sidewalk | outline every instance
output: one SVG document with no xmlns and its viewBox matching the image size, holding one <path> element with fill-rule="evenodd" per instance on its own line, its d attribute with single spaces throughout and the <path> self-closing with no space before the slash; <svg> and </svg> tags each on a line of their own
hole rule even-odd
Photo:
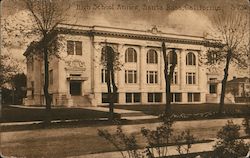
<svg viewBox="0 0 250 158">
<path fill-rule="evenodd" d="M 119 152 L 108 152 L 104 153 L 92 154 L 78 156 L 68 157 L 69 158 L 122 158 L 121 153 Z M 214 141 L 213 141 L 209 143 L 201 143 L 192 145 L 192 147 L 190 151 L 190 153 L 204 152 L 211 151 L 212 151 L 213 147 L 214 146 L 216 142 Z M 168 149 L 169 156 L 172 155 L 178 155 L 178 153 L 176 149 L 176 146 L 169 146 Z M 141 152 L 143 152 L 143 150 L 138 150 Z"/>
<path fill-rule="evenodd" d="M 200 143 L 194 144 L 192 145 L 189 153 L 207 152 L 212 151 L 213 151 L 213 147 L 216 143 L 217 140 L 215 138 L 214 141 L 207 143 Z M 68 157 L 69 158 L 122 158 L 121 153 L 117 151 L 115 152 L 109 152 L 103 153 L 91 154 L 78 156 Z M 168 156 L 176 155 L 180 155 L 179 154 L 176 149 L 176 146 L 169 146 L 168 149 Z M 140 148 L 139 152 L 143 152 L 145 150 L 141 149 Z M 246 142 L 250 142 L 250 139 L 247 139 Z M 123 152 L 126 153 L 126 151 Z"/>
<path fill-rule="evenodd" d="M 159 117 L 157 116 L 145 114 L 140 111 L 129 110 L 121 109 L 114 109 L 114 112 L 117 113 L 121 115 L 121 119 L 132 120 L 138 120 L 151 119 L 155 119 Z M 109 108 L 107 107 L 82 107 L 82 108 L 90 110 L 93 110 L 105 112 L 109 112 Z"/>
</svg>

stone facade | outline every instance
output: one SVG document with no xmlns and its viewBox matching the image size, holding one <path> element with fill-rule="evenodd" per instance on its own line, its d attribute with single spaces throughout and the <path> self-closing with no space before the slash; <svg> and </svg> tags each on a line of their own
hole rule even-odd
<svg viewBox="0 0 250 158">
<path fill-rule="evenodd" d="M 119 94 L 117 104 L 157 104 L 166 102 L 165 93 L 164 64 L 161 48 L 161 42 L 165 40 L 168 52 L 175 48 L 177 55 L 177 64 L 172 86 L 173 98 L 173 103 L 193 103 L 218 102 L 219 80 L 217 73 L 209 71 L 200 61 L 200 57 L 204 54 L 208 46 L 213 43 L 203 37 L 169 34 L 158 31 L 156 27 L 146 31 L 96 26 L 91 27 L 67 25 L 65 24 L 58 27 L 59 36 L 62 40 L 62 45 L 59 50 L 60 59 L 51 56 L 49 64 L 50 76 L 50 81 L 49 90 L 53 97 L 52 105 L 59 106 L 95 106 L 107 104 L 106 97 L 107 87 L 105 81 L 105 71 L 101 64 L 101 54 L 102 48 L 106 45 L 110 46 L 116 51 L 120 53 L 120 61 L 122 64 L 120 71 L 116 71 L 115 76 Z M 41 59 L 32 56 L 32 54 L 26 51 L 27 65 L 28 90 L 27 97 L 25 101 L 26 105 L 44 105 L 43 88 L 43 80 L 44 76 L 43 69 L 43 63 Z"/>
</svg>

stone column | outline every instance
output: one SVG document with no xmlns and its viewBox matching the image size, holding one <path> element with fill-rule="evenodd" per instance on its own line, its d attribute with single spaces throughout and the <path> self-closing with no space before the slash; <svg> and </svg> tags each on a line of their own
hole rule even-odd
<svg viewBox="0 0 250 158">
<path fill-rule="evenodd" d="M 147 51 L 145 46 L 141 46 L 138 58 L 140 61 L 139 70 L 140 74 L 138 74 L 139 76 L 140 83 L 141 99 L 141 103 L 143 104 L 147 103 L 147 96 L 146 89 L 145 85 L 147 84 L 146 81 L 146 65 L 147 65 L 146 61 Z"/>
<path fill-rule="evenodd" d="M 187 102 L 187 93 L 184 93 L 183 92 L 185 92 L 186 80 L 186 68 L 185 70 L 186 64 L 186 53 L 184 49 L 181 49 L 180 52 L 180 61 L 179 59 L 180 64 L 178 65 L 180 65 L 178 70 L 179 72 L 179 79 L 180 89 L 182 92 L 182 103 L 183 101 L 184 103 Z"/>
<path fill-rule="evenodd" d="M 93 91 L 93 93 L 100 92 L 101 88 L 101 70 L 100 66 L 101 67 L 100 63 L 101 61 L 100 62 L 101 56 L 101 50 L 102 48 L 98 45 L 100 44 L 96 42 L 92 45 L 94 46 L 93 51 L 93 62 L 92 60 L 93 64 L 93 67 L 91 67 L 93 74 L 91 77 L 91 83 Z"/>
<path fill-rule="evenodd" d="M 121 70 L 116 72 L 117 78 L 117 84 L 119 96 L 119 104 L 124 104 L 125 102 L 124 83 L 125 85 L 124 71 L 124 67 L 121 67 Z M 119 61 L 120 59 L 121 64 L 124 64 L 125 62 L 125 57 L 124 48 L 123 50 L 124 45 L 123 44 L 119 44 L 118 47 L 118 51 L 120 54 Z"/>
<path fill-rule="evenodd" d="M 180 89 L 183 90 L 185 86 L 186 82 L 186 68 L 185 70 L 186 64 L 186 53 L 184 49 L 182 49 L 181 48 L 180 53 L 179 57 L 180 55 L 179 64 L 180 62 L 179 66 L 180 65 L 178 70 L 179 72 L 179 79 Z"/>
</svg>

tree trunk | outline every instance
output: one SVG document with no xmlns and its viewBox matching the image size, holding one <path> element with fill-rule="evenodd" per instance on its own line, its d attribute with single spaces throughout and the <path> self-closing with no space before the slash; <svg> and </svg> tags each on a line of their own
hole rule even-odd
<svg viewBox="0 0 250 158">
<path fill-rule="evenodd" d="M 111 72 L 109 68 L 107 68 L 107 79 L 106 77 L 107 81 L 106 83 L 107 83 L 108 94 L 109 106 L 109 120 L 112 121 L 113 119 L 113 104 L 112 93 L 111 86 L 111 82 L 110 75 L 111 77 Z"/>
<path fill-rule="evenodd" d="M 45 123 L 50 123 L 51 121 L 51 100 L 52 100 L 48 90 L 49 86 L 49 68 L 48 53 L 48 49 L 46 48 L 44 48 L 44 82 L 45 80 L 44 85 L 44 93 L 46 104 L 46 114 Z"/>
<path fill-rule="evenodd" d="M 166 76 L 165 74 L 166 88 L 166 105 L 165 112 L 169 117 L 171 113 L 171 80 L 168 74 Z"/>
<path fill-rule="evenodd" d="M 114 119 L 114 105 L 115 101 L 117 98 L 117 93 L 118 89 L 115 83 L 115 78 L 114 71 L 111 71 L 111 77 L 113 90 L 112 97 L 112 103 L 113 103 L 111 107 L 112 109 L 112 119 Z"/>
<path fill-rule="evenodd" d="M 232 53 L 230 50 L 227 55 L 226 61 L 226 65 L 224 69 L 224 77 L 222 81 L 222 86 L 221 91 L 220 102 L 219 109 L 218 113 L 221 114 L 222 114 L 222 111 L 224 106 L 224 102 L 226 89 L 228 74 L 229 67 L 232 54 Z"/>
<path fill-rule="evenodd" d="M 166 99 L 165 108 L 165 113 L 166 115 L 170 114 L 170 108 L 171 110 L 169 103 L 169 91 L 170 83 L 168 81 L 168 64 L 166 50 L 165 44 L 163 41 L 162 44 L 163 55 L 164 61 L 164 75 L 166 86 L 165 90 L 166 96 L 165 94 Z"/>
</svg>

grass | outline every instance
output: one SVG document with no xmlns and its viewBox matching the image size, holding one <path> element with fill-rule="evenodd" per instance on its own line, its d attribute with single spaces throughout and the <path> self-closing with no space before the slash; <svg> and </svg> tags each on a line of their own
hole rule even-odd
<svg viewBox="0 0 250 158">
<path fill-rule="evenodd" d="M 209 112 L 217 112 L 219 107 L 219 104 L 172 104 L 172 112 L 175 114 L 183 114 L 181 113 L 189 114 L 193 114 Z M 165 105 L 161 104 L 162 105 L 115 105 L 115 108 L 119 109 L 123 109 L 130 110 L 140 111 L 146 114 L 155 115 L 157 116 L 161 114 L 165 111 Z M 250 108 L 250 106 L 246 104 L 227 104 L 224 106 L 224 110 L 229 113 L 242 112 L 242 113 L 249 112 Z"/>
<path fill-rule="evenodd" d="M 29 121 L 42 121 L 46 118 L 47 114 L 45 110 L 46 109 L 30 108 L 22 108 L 7 106 L 3 106 L 2 111 L 1 122 L 10 122 Z M 76 120 L 94 120 L 102 118 L 108 118 L 108 112 L 104 112 L 79 108 L 54 108 L 56 109 L 51 109 L 51 116 L 52 120 L 69 120 L 67 119 Z"/>
</svg>

